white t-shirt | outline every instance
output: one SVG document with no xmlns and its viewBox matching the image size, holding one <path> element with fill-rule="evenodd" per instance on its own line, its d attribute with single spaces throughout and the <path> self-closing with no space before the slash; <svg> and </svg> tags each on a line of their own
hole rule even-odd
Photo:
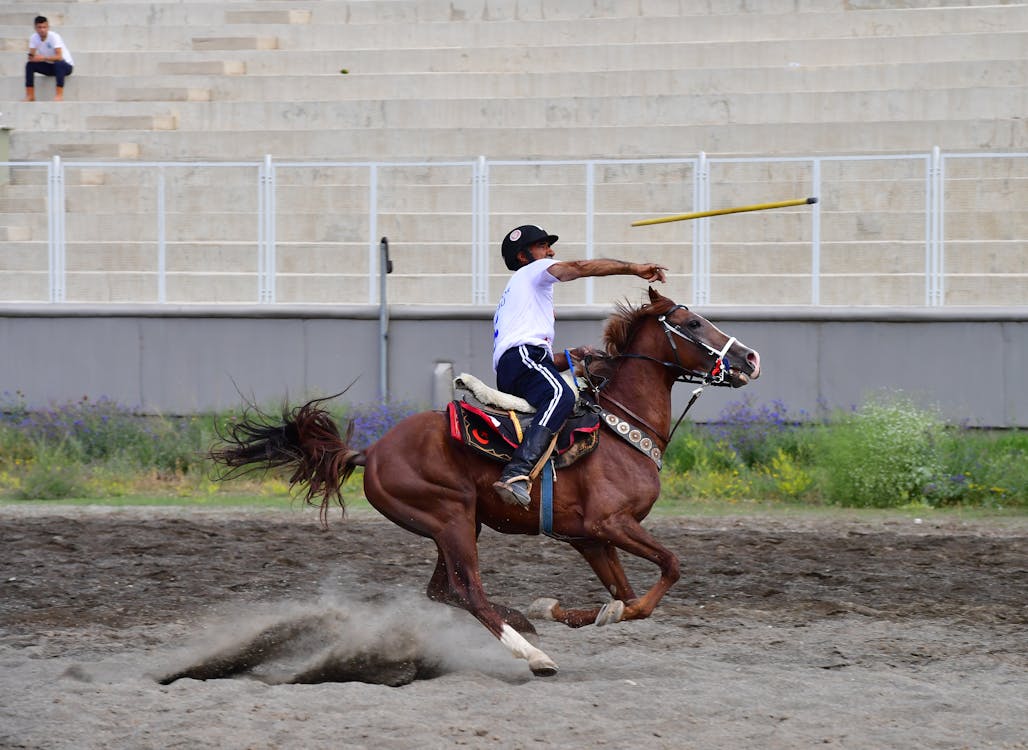
<svg viewBox="0 0 1028 750">
<path fill-rule="evenodd" d="M 46 57 L 52 57 L 56 56 L 56 49 L 62 49 L 62 59 L 70 65 L 74 67 L 74 62 L 70 51 L 65 45 L 60 35 L 54 31 L 50 30 L 47 35 L 46 41 L 41 39 L 38 33 L 33 33 L 30 39 L 29 45 L 30 49 L 35 50 L 36 54 Z"/>
<path fill-rule="evenodd" d="M 510 279 L 498 304 L 494 317 L 493 363 L 494 371 L 502 354 L 509 349 L 523 344 L 543 346 L 552 354 L 554 330 L 553 285 L 560 281 L 548 271 L 557 260 L 550 258 L 535 261 L 517 270 Z"/>
</svg>

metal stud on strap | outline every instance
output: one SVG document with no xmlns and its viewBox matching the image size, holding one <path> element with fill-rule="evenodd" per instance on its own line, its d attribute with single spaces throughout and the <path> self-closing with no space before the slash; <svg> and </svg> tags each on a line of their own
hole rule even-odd
<svg viewBox="0 0 1028 750">
<path fill-rule="evenodd" d="M 646 433 L 615 415 L 601 408 L 599 413 L 603 421 L 618 435 L 631 445 L 654 461 L 659 471 L 662 467 L 662 454 L 660 450 Z"/>
</svg>

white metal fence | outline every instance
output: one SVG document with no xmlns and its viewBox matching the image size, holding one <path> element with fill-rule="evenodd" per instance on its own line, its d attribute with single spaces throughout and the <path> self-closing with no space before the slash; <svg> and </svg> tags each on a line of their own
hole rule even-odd
<svg viewBox="0 0 1028 750">
<path fill-rule="evenodd" d="M 56 156 L 48 162 L 1 162 L 11 176 L 5 197 L 29 194 L 45 172 L 46 193 L 35 208 L 5 214 L 27 224 L 23 231 L 9 230 L 0 253 L 0 301 L 277 302 L 377 303 L 380 295 L 380 238 L 386 235 L 405 257 L 391 283 L 399 286 L 398 301 L 490 304 L 507 276 L 497 250 L 505 230 L 532 220 L 561 235 L 561 257 L 624 257 L 670 261 L 672 273 L 690 286 L 695 304 L 1025 304 L 1028 295 L 1028 153 L 945 153 L 936 148 L 916 154 L 747 158 L 609 159 L 561 161 L 472 160 L 448 162 L 290 162 L 267 157 L 255 162 L 70 162 Z M 807 196 L 819 197 L 818 204 L 762 217 L 708 218 L 654 228 L 628 229 L 633 219 Z M 617 287 L 590 278 L 570 303 L 607 302 Z M 32 227 L 34 211 L 45 215 L 46 261 L 42 261 L 42 241 Z M 81 292 L 69 292 L 69 278 L 81 279 Z M 98 199 L 82 186 L 105 187 Z M 69 186 L 83 194 L 68 204 Z"/>
</svg>

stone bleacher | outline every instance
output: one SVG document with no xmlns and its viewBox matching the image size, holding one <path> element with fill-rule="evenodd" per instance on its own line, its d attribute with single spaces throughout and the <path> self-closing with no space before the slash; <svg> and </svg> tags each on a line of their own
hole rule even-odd
<svg viewBox="0 0 1028 750">
<path fill-rule="evenodd" d="M 46 161 L 56 154 L 66 161 L 67 300 L 146 301 L 155 300 L 155 170 L 73 166 L 75 161 L 155 162 L 295 160 L 331 161 L 564 160 L 611 158 L 843 155 L 924 153 L 936 145 L 948 152 L 1024 152 L 1028 143 L 1028 3 L 903 0 L 650 0 L 636 4 L 590 0 L 351 0 L 283 0 L 54 2 L 42 10 L 69 45 L 77 62 L 62 103 L 53 103 L 53 80 L 37 77 L 37 103 L 21 103 L 23 55 L 39 6 L 15 0 L 0 11 L 1 127 L 8 128 L 10 160 Z M 822 177 L 821 302 L 827 304 L 922 304 L 924 297 L 924 173 L 915 163 L 827 162 Z M 368 301 L 368 176 L 350 169 L 282 169 L 277 174 L 276 260 L 278 301 L 339 303 Z M 166 186 L 168 300 L 181 302 L 253 302 L 257 270 L 256 173 L 253 167 L 170 169 Z M 1023 304 L 1028 297 L 1028 166 L 1024 159 L 963 162 L 946 173 L 947 304 Z M 383 175 L 378 233 L 391 237 L 398 273 L 390 280 L 392 300 L 460 303 L 470 267 L 470 178 L 467 169 L 396 168 Z M 810 300 L 809 208 L 720 219 L 713 230 L 711 303 L 803 304 Z M 685 224 L 630 230 L 632 219 L 690 210 L 692 173 L 679 167 L 607 166 L 597 191 L 595 241 L 598 254 L 664 260 L 684 285 L 691 279 L 690 230 Z M 534 220 L 561 235 L 564 258 L 581 254 L 586 238 L 581 219 L 584 171 L 577 166 L 491 170 L 489 241 L 492 248 L 514 224 Z M 0 190 L 0 302 L 47 299 L 46 175 L 39 168 L 13 167 Z M 807 170 L 781 165 L 719 165 L 711 174 L 717 207 L 806 196 L 811 189 Z M 625 290 L 623 281 L 595 280 L 596 302 Z M 494 259 L 489 293 L 496 297 L 507 271 Z M 566 292 L 565 302 L 585 301 L 579 290 Z"/>
</svg>

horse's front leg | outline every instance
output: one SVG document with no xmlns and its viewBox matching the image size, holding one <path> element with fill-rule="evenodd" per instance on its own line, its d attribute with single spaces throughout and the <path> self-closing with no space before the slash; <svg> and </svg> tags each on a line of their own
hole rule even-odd
<svg viewBox="0 0 1028 750">
<path fill-rule="evenodd" d="M 617 550 L 610 542 L 593 540 L 578 540 L 569 542 L 586 560 L 613 599 L 601 607 L 581 609 L 563 609 L 556 599 L 539 599 L 534 602 L 528 614 L 551 620 L 561 622 L 571 627 L 579 627 L 591 624 L 602 625 L 619 621 L 623 616 L 624 602 L 635 600 L 635 594 L 627 579 L 617 554 Z"/>
<path fill-rule="evenodd" d="M 656 584 L 641 598 L 635 598 L 613 550 L 606 557 L 607 570 L 601 560 L 594 568 L 610 591 L 609 584 L 603 577 L 609 574 L 615 590 L 615 599 L 599 609 L 563 610 L 554 599 L 536 600 L 529 614 L 563 622 L 573 627 L 591 624 L 603 625 L 623 620 L 644 619 L 651 614 L 665 594 L 680 577 L 678 558 L 654 538 L 631 516 L 617 515 L 607 518 L 596 530 L 596 541 L 591 544 L 606 544 L 652 562 L 660 568 L 661 574 Z M 597 556 L 580 550 L 590 564 L 601 559 Z M 615 571 L 620 571 L 620 586 Z"/>
<path fill-rule="evenodd" d="M 676 555 L 661 544 L 633 517 L 623 515 L 608 518 L 601 528 L 601 536 L 621 550 L 647 560 L 658 566 L 661 574 L 656 584 L 640 598 L 626 600 L 623 614 L 619 619 L 627 620 L 647 618 L 651 614 L 666 593 L 680 577 L 679 561 Z"/>
</svg>

